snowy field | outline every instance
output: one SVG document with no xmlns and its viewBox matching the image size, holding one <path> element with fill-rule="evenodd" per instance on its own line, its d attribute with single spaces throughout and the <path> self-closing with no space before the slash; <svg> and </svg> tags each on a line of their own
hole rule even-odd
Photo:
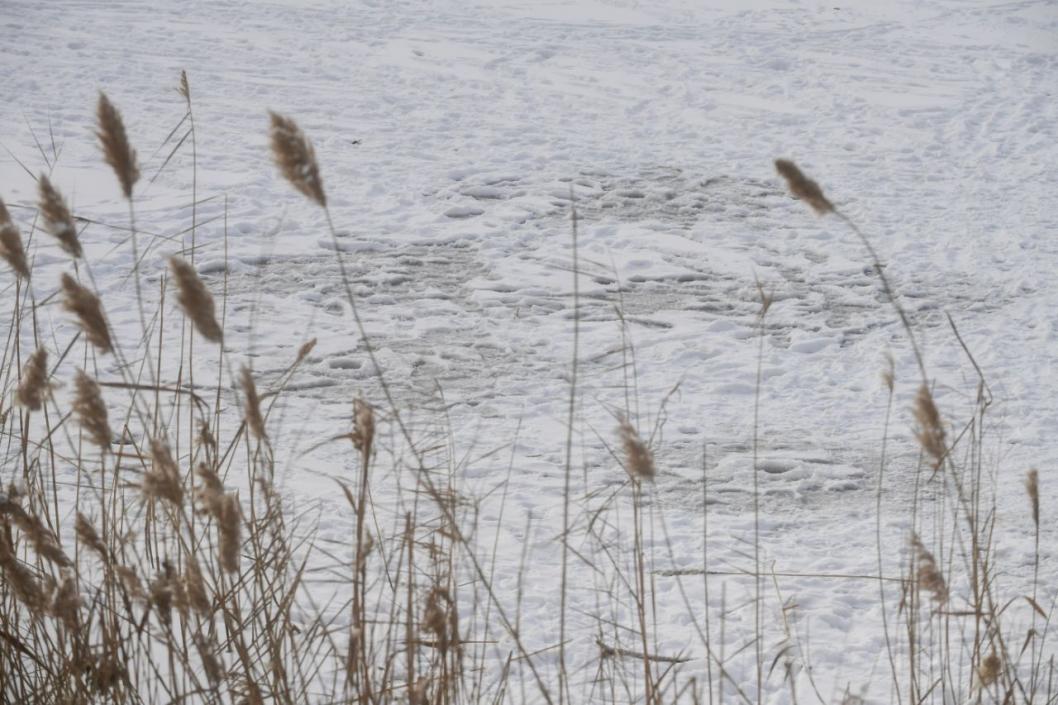
<svg viewBox="0 0 1058 705">
<path fill-rule="evenodd" d="M 167 255 L 188 251 L 192 188 L 198 193 L 195 265 L 214 293 L 227 284 L 227 352 L 232 365 L 249 364 L 267 389 L 310 337 L 319 342 L 283 395 L 275 438 L 282 489 L 328 540 L 349 536 L 350 519 L 332 478 L 350 479 L 356 462 L 345 446 L 324 441 L 347 430 L 353 397 L 384 406 L 378 379 L 354 326 L 323 214 L 283 183 L 268 149 L 268 109 L 295 118 L 315 145 L 338 237 L 383 374 L 416 431 L 450 448 L 449 464 L 463 492 L 479 499 L 482 543 L 498 532 L 497 584 L 511 590 L 529 545 L 522 614 L 526 644 L 553 670 L 574 319 L 580 320 L 573 454 L 573 516 L 583 525 L 602 495 L 627 481 L 615 456 L 617 415 L 628 412 L 653 445 L 659 474 L 646 493 L 652 522 L 668 529 L 670 549 L 655 535 L 656 649 L 693 657 L 684 674 L 703 674 L 704 654 L 669 571 L 700 568 L 706 515 L 711 566 L 723 574 L 752 570 L 754 402 L 760 360 L 759 458 L 761 550 L 767 578 L 765 665 L 784 649 L 783 600 L 797 603 L 791 619 L 823 700 L 840 703 L 847 689 L 871 702 L 890 702 L 891 683 L 882 638 L 877 580 L 832 577 L 876 575 L 876 492 L 886 409 L 885 354 L 895 359 L 896 388 L 880 529 L 888 576 L 906 567 L 911 495 L 919 472 L 910 408 L 920 380 L 909 343 L 863 248 L 848 228 L 792 199 L 772 166 L 775 157 L 793 158 L 871 238 L 919 336 L 941 413 L 957 429 L 973 416 L 978 377 L 947 322 L 950 315 L 995 395 L 982 447 L 989 491 L 997 492 L 1000 592 L 1013 596 L 1030 590 L 1033 527 L 1021 479 L 1037 466 L 1045 499 L 1057 489 L 1058 238 L 1058 5 L 1047 0 L 809 1 L 802 0 L 393 2 L 341 1 L 28 2 L 2 1 L 0 194 L 25 234 L 35 218 L 35 174 L 47 170 L 87 225 L 80 238 L 116 330 L 138 336 L 126 203 L 95 142 L 94 106 L 101 89 L 121 110 L 144 175 L 135 201 L 146 296 L 153 311 Z M 592 697 L 599 584 L 574 556 L 569 654 L 573 703 Z M 751 579 L 714 575 L 713 611 L 725 583 L 731 633 L 752 626 Z M 33 240 L 35 296 L 44 301 L 69 265 L 53 240 Z M 197 173 L 186 145 L 166 164 L 185 106 L 176 89 L 182 69 L 190 80 L 196 129 Z M 1055 590 L 1054 523 L 1046 520 L 1042 542 L 1043 584 Z M 40 313 L 60 350 L 71 329 L 66 313 L 45 304 Z M 571 204 L 578 210 L 579 295 L 574 298 Z M 767 678 L 768 701 L 790 701 L 779 667 Z M 773 299 L 758 337 L 758 282 Z M 734 660 L 734 676 L 750 684 L 752 660 Z M 14 291 L 6 268 L 0 287 Z M 700 576 L 690 594 L 700 605 Z"/>
</svg>

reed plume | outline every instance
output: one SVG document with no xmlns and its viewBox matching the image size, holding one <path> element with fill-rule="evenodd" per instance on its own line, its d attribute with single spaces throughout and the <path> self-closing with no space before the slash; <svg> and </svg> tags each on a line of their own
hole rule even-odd
<svg viewBox="0 0 1058 705">
<path fill-rule="evenodd" d="M 791 161 L 783 159 L 776 159 L 775 164 L 776 169 L 786 181 L 789 189 L 794 196 L 806 202 L 821 216 L 834 211 L 834 206 L 826 199 L 820 186 L 813 180 L 809 178 Z"/>
<path fill-rule="evenodd" d="M 918 425 L 916 436 L 924 451 L 934 459 L 934 469 L 939 468 L 947 453 L 945 442 L 945 433 L 940 416 L 930 391 L 926 384 L 922 384 L 919 388 L 915 403 L 914 416 Z"/>
<path fill-rule="evenodd" d="M 82 427 L 91 441 L 104 450 L 109 447 L 112 435 L 108 422 L 107 410 L 102 398 L 98 384 L 82 370 L 78 370 L 75 379 L 75 395 L 72 407 L 77 416 Z"/>
<path fill-rule="evenodd" d="M 221 568 L 230 573 L 239 571 L 239 553 L 241 545 L 241 538 L 240 509 L 236 495 L 228 494 L 223 497 L 218 518 L 219 534 L 219 555 Z"/>
<path fill-rule="evenodd" d="M 178 508 L 182 506 L 184 493 L 179 469 L 166 442 L 158 439 L 151 439 L 151 457 L 153 462 L 151 470 L 145 473 L 141 488 L 145 496 L 151 499 L 160 499 L 168 501 Z"/>
<path fill-rule="evenodd" d="M 260 407 L 260 401 L 252 375 L 248 368 L 242 367 L 240 377 L 240 382 L 245 398 L 245 416 L 247 427 L 258 438 L 263 439 L 267 438 L 264 421 Z"/>
<path fill-rule="evenodd" d="M 106 549 L 98 533 L 86 516 L 79 512 L 76 514 L 75 528 L 75 532 L 80 542 L 98 554 L 103 560 L 107 560 L 108 554 Z"/>
<path fill-rule="evenodd" d="M 916 534 L 912 534 L 912 546 L 916 551 L 917 573 L 917 585 L 919 590 L 924 589 L 930 592 L 937 603 L 942 604 L 948 600 L 949 593 L 946 582 L 932 553 L 928 551 Z"/>
<path fill-rule="evenodd" d="M 40 410 L 49 391 L 49 386 L 47 380 L 47 364 L 48 354 L 45 348 L 38 348 L 31 356 L 23 368 L 20 382 L 15 395 L 19 404 L 28 409 L 35 411 Z"/>
<path fill-rule="evenodd" d="M 11 219 L 4 203 L 0 198 L 0 255 L 20 278 L 26 280 L 30 279 L 30 272 L 19 230 Z"/>
<path fill-rule="evenodd" d="M 212 296 L 192 266 L 180 257 L 172 256 L 169 261 L 172 272 L 177 284 L 179 304 L 202 336 L 211 341 L 220 343 L 223 339 L 223 332 L 216 319 L 214 301 Z"/>
<path fill-rule="evenodd" d="M 63 273 L 61 281 L 64 294 L 63 306 L 77 317 L 79 323 L 88 341 L 103 353 L 112 352 L 112 342 L 99 298 L 91 291 L 79 283 L 67 273 Z"/>
<path fill-rule="evenodd" d="M 83 258 L 83 250 L 77 234 L 77 229 L 70 211 L 61 195 L 48 180 L 47 176 L 42 174 L 38 180 L 40 199 L 40 210 L 47 231 L 58 240 L 63 250 L 76 259 Z"/>
<path fill-rule="evenodd" d="M 1039 487 L 1038 478 L 1039 472 L 1035 469 L 1030 469 L 1027 474 L 1025 483 L 1028 496 L 1029 496 L 1032 516 L 1035 525 L 1039 528 L 1040 506 Z"/>
<path fill-rule="evenodd" d="M 326 198 L 312 144 L 294 121 L 270 111 L 271 125 L 271 145 L 275 161 L 283 176 L 299 191 L 322 207 L 326 207 Z"/>
<path fill-rule="evenodd" d="M 365 456 L 370 455 L 375 431 L 375 421 L 372 407 L 361 399 L 355 399 L 354 404 L 354 429 L 352 435 L 352 441 L 356 449 L 361 451 Z"/>
<path fill-rule="evenodd" d="M 117 176 L 126 199 L 131 199 L 133 188 L 140 175 L 136 162 L 136 154 L 129 144 L 121 115 L 104 93 L 100 92 L 97 106 L 98 136 L 105 159 Z"/>
<path fill-rule="evenodd" d="M 33 612 L 39 612 L 44 606 L 44 592 L 31 571 L 22 564 L 18 559 L 10 539 L 9 527 L 4 521 L 0 526 L 0 568 L 5 578 L 5 584 L 11 588 L 15 596 Z"/>
<path fill-rule="evenodd" d="M 618 430 L 625 456 L 625 469 L 634 480 L 651 480 L 657 475 L 652 454 L 628 420 L 621 418 Z"/>
</svg>

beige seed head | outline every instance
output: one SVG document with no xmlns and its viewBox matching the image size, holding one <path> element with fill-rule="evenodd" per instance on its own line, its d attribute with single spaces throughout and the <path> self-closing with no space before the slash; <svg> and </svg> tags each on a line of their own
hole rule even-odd
<svg viewBox="0 0 1058 705">
<path fill-rule="evenodd" d="M 194 556 L 189 556 L 187 560 L 186 573 L 184 577 L 186 594 L 189 606 L 201 615 L 209 615 L 211 608 L 211 604 L 201 570 Z"/>
<path fill-rule="evenodd" d="M 923 383 L 920 387 L 915 401 L 914 416 L 918 425 L 916 432 L 917 438 L 924 451 L 934 459 L 934 469 L 939 468 L 947 453 L 945 442 L 945 433 L 941 419 L 931 393 L 927 385 Z"/>
<path fill-rule="evenodd" d="M 223 332 L 216 319 L 214 301 L 212 296 L 192 266 L 184 260 L 174 256 L 169 259 L 171 269 L 177 284 L 179 303 L 185 313 L 192 321 L 195 327 L 202 336 L 213 342 L 222 342 Z"/>
<path fill-rule="evenodd" d="M 190 90 L 186 70 L 181 70 L 179 86 L 178 90 L 180 94 L 190 106 Z"/>
<path fill-rule="evenodd" d="M 240 377 L 240 385 L 244 395 L 245 417 L 248 429 L 257 437 L 261 439 L 267 438 L 264 421 L 260 406 L 260 399 L 251 373 L 248 368 L 242 367 Z"/>
<path fill-rule="evenodd" d="M 233 494 L 224 495 L 218 520 L 219 530 L 219 555 L 221 567 L 230 574 L 239 571 L 241 540 L 241 514 L 237 497 Z"/>
<path fill-rule="evenodd" d="M 49 391 L 47 364 L 48 355 L 46 349 L 38 348 L 31 356 L 23 368 L 20 382 L 16 392 L 16 401 L 26 408 L 35 411 L 40 410 Z"/>
<path fill-rule="evenodd" d="M 355 399 L 354 404 L 354 429 L 352 435 L 352 440 L 355 448 L 368 456 L 371 451 L 375 429 L 375 421 L 372 407 L 361 399 Z"/>
<path fill-rule="evenodd" d="M 776 169 L 786 181 L 789 189 L 794 196 L 806 202 L 821 216 L 834 211 L 833 205 L 827 200 L 818 184 L 807 176 L 791 161 L 783 159 L 776 159 L 775 164 Z"/>
<path fill-rule="evenodd" d="M 949 594 L 946 582 L 932 553 L 928 551 L 916 534 L 912 534 L 912 547 L 916 550 L 917 573 L 917 584 L 919 590 L 925 589 L 930 592 L 937 603 L 944 604 L 948 599 Z"/>
<path fill-rule="evenodd" d="M 82 370 L 78 370 L 75 379 L 75 392 L 73 405 L 73 410 L 76 414 L 83 429 L 92 442 L 104 450 L 108 449 L 113 436 L 109 427 L 107 410 L 102 398 L 98 384 Z"/>
<path fill-rule="evenodd" d="M 326 207 L 326 198 L 312 144 L 294 121 L 270 111 L 271 124 L 270 133 L 274 159 L 282 174 L 296 189 L 322 207 Z"/>
<path fill-rule="evenodd" d="M 990 686 L 996 682 L 1001 674 L 1002 666 L 1002 662 L 999 656 L 993 648 L 989 655 L 983 660 L 978 669 L 978 677 L 980 686 L 983 688 Z"/>
<path fill-rule="evenodd" d="M 110 352 L 112 348 L 112 342 L 100 300 L 93 292 L 79 283 L 67 273 L 63 273 L 61 281 L 64 295 L 63 304 L 64 308 L 75 315 L 88 341 L 103 353 Z"/>
<path fill-rule="evenodd" d="M 138 181 L 140 173 L 136 163 L 136 154 L 129 144 L 121 115 L 104 93 L 100 92 L 97 109 L 98 132 L 97 132 L 106 162 L 111 166 L 119 180 L 126 199 L 131 199 L 134 184 Z"/>
<path fill-rule="evenodd" d="M 656 474 L 652 453 L 642 440 L 636 430 L 627 420 L 622 418 L 618 428 L 618 433 L 620 437 L 625 455 L 625 469 L 634 480 L 652 480 Z"/>
<path fill-rule="evenodd" d="M 1028 496 L 1029 496 L 1032 516 L 1035 525 L 1039 528 L 1040 505 L 1038 473 L 1037 469 L 1030 469 L 1027 474 L 1025 483 Z"/>
<path fill-rule="evenodd" d="M 142 491 L 147 498 L 166 500 L 178 508 L 182 506 L 183 496 L 183 488 L 179 469 L 166 442 L 159 439 L 151 439 L 151 448 L 152 468 L 143 476 Z"/>
<path fill-rule="evenodd" d="M 74 258 L 83 258 L 83 251 L 77 233 L 77 229 L 70 211 L 62 197 L 50 182 L 46 176 L 42 174 L 38 180 L 40 199 L 39 207 L 43 218 L 46 230 L 58 240 L 61 248 Z"/>
<path fill-rule="evenodd" d="M 12 220 L 1 198 L 0 200 L 0 255 L 20 278 L 26 280 L 30 279 L 30 272 L 24 248 L 18 228 Z"/>
<path fill-rule="evenodd" d="M 76 534 L 80 542 L 95 552 L 106 561 L 107 558 L 107 551 L 98 533 L 88 518 L 79 511 L 76 516 L 75 529 Z"/>
</svg>

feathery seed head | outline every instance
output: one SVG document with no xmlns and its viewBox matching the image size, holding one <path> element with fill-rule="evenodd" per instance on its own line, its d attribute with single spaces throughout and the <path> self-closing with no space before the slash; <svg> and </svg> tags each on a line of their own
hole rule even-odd
<svg viewBox="0 0 1058 705">
<path fill-rule="evenodd" d="M 91 291 L 82 285 L 67 273 L 63 273 L 61 281 L 64 294 L 63 307 L 75 315 L 88 341 L 103 353 L 110 352 L 112 348 L 112 342 L 99 298 Z"/>
<path fill-rule="evenodd" d="M 193 267 L 183 259 L 174 256 L 169 259 L 171 269 L 177 284 L 179 304 L 202 336 L 213 342 L 222 342 L 223 332 L 216 319 L 213 298 Z"/>
<path fill-rule="evenodd" d="M 77 415 L 82 428 L 92 442 L 104 450 L 109 448 L 112 436 L 108 421 L 107 409 L 102 399 L 100 389 L 97 383 L 82 370 L 78 370 L 75 379 L 75 393 L 73 405 L 73 410 Z"/>
<path fill-rule="evenodd" d="M 97 118 L 99 129 L 97 133 L 105 159 L 117 176 L 126 199 L 131 199 L 134 184 L 138 181 L 140 174 L 136 161 L 136 154 L 129 144 L 121 115 L 104 93 L 100 92 L 97 108 Z"/>
<path fill-rule="evenodd" d="M 15 395 L 18 403 L 30 410 L 40 410 L 49 391 L 49 386 L 47 380 L 47 350 L 39 347 L 31 356 L 23 368 L 21 379 Z"/>
<path fill-rule="evenodd" d="M 270 129 L 272 150 L 275 161 L 284 177 L 299 191 L 322 207 L 326 207 L 326 198 L 312 144 L 294 121 L 276 113 L 270 112 L 271 125 Z"/>
<path fill-rule="evenodd" d="M 40 196 L 40 210 L 47 231 L 58 240 L 61 248 L 74 258 L 83 258 L 83 250 L 77 234 L 77 229 L 70 211 L 61 195 L 54 187 L 46 176 L 42 174 L 38 180 L 38 184 Z"/>
<path fill-rule="evenodd" d="M 834 211 L 833 205 L 827 200 L 818 184 L 803 173 L 794 162 L 783 159 L 776 159 L 775 164 L 776 169 L 786 181 L 789 189 L 794 196 L 806 202 L 821 216 Z"/>
<path fill-rule="evenodd" d="M 30 277 L 30 272 L 19 230 L 12 220 L 1 198 L 0 201 L 0 255 L 18 276 L 27 281 Z"/>
<path fill-rule="evenodd" d="M 652 480 L 656 473 L 653 457 L 651 452 L 632 425 L 626 419 L 622 418 L 619 424 L 618 431 L 625 454 L 625 469 L 634 480 Z"/>
</svg>

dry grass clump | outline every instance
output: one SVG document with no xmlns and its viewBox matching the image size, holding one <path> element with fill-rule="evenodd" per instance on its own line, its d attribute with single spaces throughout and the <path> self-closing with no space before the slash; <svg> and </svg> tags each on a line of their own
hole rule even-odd
<svg viewBox="0 0 1058 705">
<path fill-rule="evenodd" d="M 11 218 L 2 199 L 0 199 L 0 258 L 3 258 L 17 275 L 24 280 L 30 280 L 30 271 L 21 237 L 17 227 Z"/>
<path fill-rule="evenodd" d="M 83 258 L 83 251 L 72 215 L 63 198 L 50 182 L 46 175 L 41 174 L 38 180 L 40 199 L 39 207 L 47 231 L 58 240 L 63 250 L 76 259 Z"/>
<path fill-rule="evenodd" d="M 270 112 L 271 126 L 270 130 L 272 151 L 276 163 L 284 177 L 299 191 L 322 207 L 326 207 L 326 196 L 324 191 L 314 150 L 312 144 L 294 121 L 276 113 Z"/>
<path fill-rule="evenodd" d="M 63 272 L 61 282 L 64 295 L 63 302 L 64 308 L 75 315 L 88 341 L 102 353 L 112 352 L 112 341 L 99 297 L 89 289 L 78 282 L 71 276 Z"/>
<path fill-rule="evenodd" d="M 93 702 L 330 703 L 349 705 L 482 705 L 486 703 L 740 703 L 785 699 L 776 689 L 787 687 L 795 704 L 814 677 L 789 623 L 793 601 L 766 602 L 760 590 L 768 562 L 737 547 L 723 558 L 745 558 L 732 580 L 757 582 L 740 605 L 710 597 L 710 582 L 723 574 L 704 547 L 717 543 L 703 520 L 701 569 L 659 570 L 669 540 L 664 521 L 669 485 L 655 493 L 657 466 L 652 445 L 664 426 L 644 440 L 633 424 L 629 402 L 618 420 L 616 454 L 632 481 L 593 486 L 594 476 L 584 472 L 584 493 L 567 489 L 565 510 L 580 508 L 555 539 L 588 568 L 568 588 L 591 596 L 595 612 L 566 605 L 566 587 L 556 588 L 554 625 L 523 617 L 523 572 L 557 567 L 528 557 L 538 534 L 504 520 L 502 497 L 494 538 L 481 533 L 479 522 L 495 508 L 463 495 L 455 446 L 397 407 L 379 371 L 379 385 L 390 406 L 376 408 L 358 396 L 343 429 L 324 432 L 356 479 L 336 478 L 345 506 L 326 498 L 310 509 L 279 492 L 303 467 L 284 455 L 283 394 L 317 341 L 302 344 L 292 365 L 259 394 L 251 369 L 225 363 L 234 350 L 221 350 L 221 365 L 194 359 L 196 334 L 219 343 L 225 338 L 212 296 L 188 261 L 168 258 L 180 308 L 174 322 L 162 306 L 144 321 L 139 348 L 117 348 L 95 288 L 64 274 L 60 294 L 84 333 L 41 330 L 31 290 L 18 299 L 9 334 L 9 354 L 9 391 L 25 409 L 47 413 L 0 414 L 7 449 L 2 483 L 14 478 L 26 487 L 0 497 L 0 700 L 48 704 Z M 995 507 L 984 506 L 979 464 L 964 468 L 954 424 L 948 433 L 925 384 L 913 409 L 923 453 L 952 472 L 913 476 L 931 494 L 911 520 L 911 555 L 898 576 L 878 575 L 836 575 L 833 579 L 878 581 L 885 620 L 895 701 L 1054 703 L 1043 642 L 1051 624 L 1035 611 L 1028 637 L 1001 624 L 1020 602 L 998 607 L 992 538 Z M 326 201 L 313 148 L 294 121 L 272 114 L 272 149 L 285 179 L 322 208 Z M 701 573 L 701 603 L 678 588 L 699 643 L 696 653 L 666 655 L 661 628 L 656 615 L 673 611 L 670 577 Z M 102 94 L 97 109 L 102 150 L 130 203 L 139 172 L 119 114 Z M 795 194 L 820 213 L 841 214 L 794 164 L 781 159 L 776 164 Z M 82 257 L 68 208 L 46 181 L 52 231 L 71 255 Z M 106 384 L 121 436 L 115 443 L 99 383 L 75 365 L 90 366 L 97 351 L 115 353 Z M 516 581 L 495 572 L 507 532 L 526 545 Z M 0 203 L 0 254 L 23 280 L 31 273 L 21 245 L 4 243 L 9 218 Z M 1032 470 L 1025 479 L 1039 546 L 1041 503 L 1038 473 Z M 50 376 L 73 379 L 71 399 L 49 393 Z M 892 398 L 897 381 L 891 357 L 882 378 Z M 901 585 L 900 605 L 890 611 L 884 588 Z M 782 620 L 785 639 L 776 647 L 770 613 Z M 149 248 L 143 269 L 166 263 Z M 59 353 L 55 371 L 39 339 Z M 772 658 L 787 677 L 763 674 Z M 772 300 L 759 284 L 762 317 Z M 186 73 L 178 89 L 191 108 Z M 358 331 L 370 355 L 370 339 L 357 317 Z M 929 550 L 919 532 L 937 534 Z M 777 593 L 783 573 L 772 573 Z"/>
<path fill-rule="evenodd" d="M 207 289 L 192 266 L 181 258 L 174 256 L 169 261 L 172 272 L 177 284 L 178 294 L 178 301 L 185 313 L 202 336 L 211 341 L 220 343 L 223 339 L 222 329 L 216 319 L 213 297 Z"/>
<path fill-rule="evenodd" d="M 111 166 L 119 180 L 125 199 L 131 199 L 134 185 L 138 181 L 140 174 L 136 161 L 136 155 L 128 141 L 125 128 L 120 114 L 104 93 L 100 92 L 97 107 L 98 134 L 105 161 Z"/>
</svg>

